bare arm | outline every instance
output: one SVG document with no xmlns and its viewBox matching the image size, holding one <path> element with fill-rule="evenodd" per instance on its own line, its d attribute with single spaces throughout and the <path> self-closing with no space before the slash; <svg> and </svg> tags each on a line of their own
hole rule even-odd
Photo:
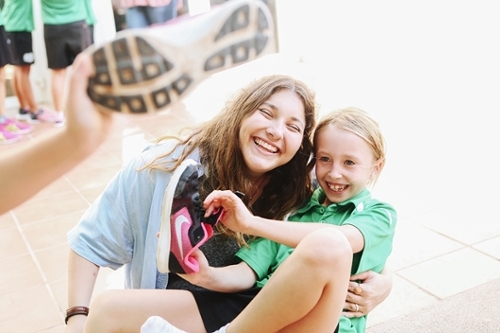
<svg viewBox="0 0 500 333">
<path fill-rule="evenodd" d="M 75 306 L 84 306 L 89 307 L 90 302 L 97 276 L 99 271 L 99 267 L 70 250 L 68 269 L 68 308 Z M 77 316 L 70 317 L 65 331 L 66 333 L 73 332 L 83 332 L 85 322 L 87 318 L 83 315 L 75 315 Z"/>
<path fill-rule="evenodd" d="M 210 290 L 229 293 L 230 292 L 236 292 L 249 289 L 256 283 L 256 276 L 252 269 L 244 262 L 240 262 L 239 264 L 222 267 L 210 267 L 206 258 L 200 250 L 197 250 L 194 255 L 200 267 L 199 272 L 190 274 L 178 274 L 183 278 L 191 283 L 205 288 Z"/>
<path fill-rule="evenodd" d="M 67 107 L 67 125 L 62 129 L 43 137 L 38 140 L 27 143 L 17 149 L 6 151 L 0 159 L 1 172 L 0 177 L 0 186 L 4 193 L 10 193 L 0 199 L 0 214 L 4 213 L 27 200 L 55 180 L 73 168 L 94 152 L 97 147 L 105 140 L 110 129 L 112 121 L 112 115 L 102 113 L 94 107 L 86 92 L 88 79 L 92 71 L 92 66 L 89 57 L 80 54 L 74 64 L 70 83 Z"/>
<path fill-rule="evenodd" d="M 281 221 L 267 219 L 255 216 L 251 214 L 240 199 L 232 191 L 214 191 L 206 197 L 205 204 L 208 207 L 207 216 L 211 213 L 213 208 L 222 206 L 224 210 L 224 214 L 221 220 L 227 227 L 234 231 L 238 231 L 247 234 L 266 238 L 279 243 L 295 248 L 305 236 L 314 231 L 325 228 L 335 228 L 341 231 L 347 238 L 352 247 L 353 253 L 360 252 L 364 247 L 364 239 L 360 231 L 353 226 L 349 225 L 336 226 L 331 224 L 315 222 L 314 221 L 302 223 L 298 222 L 290 223 L 285 223 Z"/>
</svg>

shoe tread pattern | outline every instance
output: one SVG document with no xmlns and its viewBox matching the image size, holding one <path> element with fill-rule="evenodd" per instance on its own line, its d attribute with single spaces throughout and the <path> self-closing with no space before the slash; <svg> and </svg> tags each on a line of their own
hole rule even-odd
<svg viewBox="0 0 500 333">
<path fill-rule="evenodd" d="M 119 112 L 124 111 L 124 106 L 133 113 L 143 113 L 148 112 L 146 98 L 150 98 L 155 108 L 160 109 L 171 103 L 170 92 L 175 91 L 179 96 L 187 89 L 192 82 L 192 78 L 188 74 L 183 74 L 169 85 L 153 91 L 148 96 L 140 95 L 123 95 L 101 94 L 96 91 L 97 86 L 113 86 L 105 48 L 104 46 L 94 52 L 93 59 L 96 70 L 96 75 L 90 79 L 89 86 L 89 96 L 94 102 L 103 106 L 108 109 Z M 122 86 L 138 85 L 155 79 L 170 71 L 174 66 L 152 47 L 144 38 L 138 36 L 134 38 L 134 43 L 129 43 L 128 38 L 121 38 L 116 40 L 111 43 L 111 56 L 112 60 L 116 65 L 116 73 Z M 139 57 L 141 67 L 137 69 L 134 65 L 131 47 L 135 47 Z"/>
<path fill-rule="evenodd" d="M 257 15 L 257 30 L 254 36 L 239 42 L 220 50 L 209 57 L 205 63 L 204 70 L 208 72 L 225 66 L 227 57 L 230 56 L 233 64 L 238 64 L 250 60 L 250 50 L 255 49 L 256 57 L 261 53 L 269 42 L 269 37 L 265 34 L 270 27 L 268 19 L 262 8 L 258 8 Z M 243 5 L 233 12 L 224 24 L 215 38 L 214 42 L 218 41 L 230 34 L 249 27 L 251 22 L 251 9 L 249 5 Z"/>
<path fill-rule="evenodd" d="M 92 57 L 95 67 L 95 75 L 89 79 L 88 93 L 92 101 L 105 110 L 128 113 L 153 113 L 164 109 L 173 103 L 181 99 L 204 77 L 240 64 L 258 57 L 269 45 L 274 36 L 272 18 L 265 5 L 250 1 L 239 6 L 229 5 L 229 10 L 222 11 L 222 16 L 218 15 L 214 23 L 223 23 L 210 39 L 215 51 L 208 51 L 200 62 L 187 66 L 179 59 L 168 57 L 158 51 L 160 46 L 147 35 L 141 36 L 127 34 L 93 51 Z M 181 52 L 190 52 L 187 48 Z"/>
</svg>

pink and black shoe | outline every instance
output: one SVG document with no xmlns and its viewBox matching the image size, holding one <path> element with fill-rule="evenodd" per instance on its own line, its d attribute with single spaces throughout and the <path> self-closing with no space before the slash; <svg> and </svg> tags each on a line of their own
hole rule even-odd
<svg viewBox="0 0 500 333">
<path fill-rule="evenodd" d="M 204 218 L 205 211 L 202 205 L 198 190 L 198 165 L 195 161 L 187 159 L 175 170 L 165 192 L 162 210 L 162 218 L 157 249 L 157 264 L 159 272 L 190 273 L 199 271 L 198 261 L 192 257 L 192 253 L 209 239 L 213 234 L 213 228 L 221 217 L 222 209 L 208 218 Z"/>
</svg>

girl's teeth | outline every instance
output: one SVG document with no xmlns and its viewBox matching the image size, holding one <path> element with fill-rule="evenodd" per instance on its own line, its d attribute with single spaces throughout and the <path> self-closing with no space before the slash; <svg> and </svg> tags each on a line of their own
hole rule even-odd
<svg viewBox="0 0 500 333">
<path fill-rule="evenodd" d="M 271 145 L 270 145 L 263 141 L 256 138 L 255 143 L 263 148 L 270 151 L 270 152 L 275 153 L 277 152 L 277 148 Z"/>
<path fill-rule="evenodd" d="M 330 190 L 337 192 L 343 191 L 346 187 L 345 185 L 329 185 Z"/>
</svg>

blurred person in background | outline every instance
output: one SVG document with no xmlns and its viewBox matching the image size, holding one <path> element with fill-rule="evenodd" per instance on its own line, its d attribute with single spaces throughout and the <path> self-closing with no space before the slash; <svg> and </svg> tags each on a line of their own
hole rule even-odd
<svg viewBox="0 0 500 333">
<path fill-rule="evenodd" d="M 46 108 L 40 108 L 35 101 L 29 77 L 30 75 L 31 66 L 35 61 L 32 45 L 32 33 L 34 26 L 32 2 L 24 0 L 5 0 L 4 6 L 2 10 L 2 16 L 5 30 L 10 41 L 9 45 L 12 56 L 11 64 L 14 66 L 13 88 L 20 105 L 18 119 L 34 123 L 43 122 L 54 122 L 54 115 L 52 111 Z"/>
<path fill-rule="evenodd" d="M 156 24 L 164 23 L 176 17 L 183 7 L 183 0 L 113 0 L 113 5 L 116 10 L 125 10 L 125 14 L 126 28 L 132 29 L 135 28 L 142 28 Z"/>
<path fill-rule="evenodd" d="M 91 44 L 91 34 L 86 20 L 88 16 L 86 4 L 86 0 L 41 0 L 42 18 L 44 25 L 44 36 L 48 66 L 51 71 L 51 88 L 53 103 L 55 111 L 53 121 L 58 125 L 64 125 L 64 114 L 63 110 L 64 102 L 64 92 L 66 76 L 66 68 L 72 65 L 77 55 Z"/>
</svg>

